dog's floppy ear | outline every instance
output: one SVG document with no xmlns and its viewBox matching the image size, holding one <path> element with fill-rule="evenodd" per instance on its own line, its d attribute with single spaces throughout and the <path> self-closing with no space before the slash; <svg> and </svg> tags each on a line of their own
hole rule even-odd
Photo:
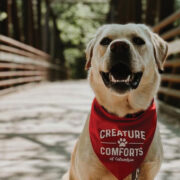
<svg viewBox="0 0 180 180">
<path fill-rule="evenodd" d="M 156 34 L 154 33 L 150 34 L 152 35 L 152 39 L 154 54 L 155 59 L 158 66 L 159 72 L 163 72 L 164 68 L 163 67 L 165 61 L 168 53 L 168 46 L 166 42 L 160 37 Z"/>
<path fill-rule="evenodd" d="M 93 54 L 93 49 L 96 41 L 99 36 L 108 25 L 104 25 L 100 27 L 97 31 L 93 39 L 88 43 L 85 51 L 86 55 L 86 59 L 87 61 L 85 66 L 85 70 L 88 70 L 91 66 L 91 61 Z"/>
<path fill-rule="evenodd" d="M 87 61 L 85 66 L 85 70 L 88 70 L 91 66 L 91 59 L 93 55 L 93 49 L 95 41 L 95 38 L 93 38 L 87 45 L 85 52 L 86 54 L 86 59 Z"/>
</svg>

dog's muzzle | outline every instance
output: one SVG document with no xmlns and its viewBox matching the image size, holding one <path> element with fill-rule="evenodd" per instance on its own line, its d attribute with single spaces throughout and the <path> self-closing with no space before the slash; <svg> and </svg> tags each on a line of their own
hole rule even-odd
<svg viewBox="0 0 180 180">
<path fill-rule="evenodd" d="M 129 44 L 123 41 L 116 41 L 110 45 L 111 55 L 111 60 L 109 70 L 110 68 L 109 72 L 103 72 L 101 71 L 100 73 L 102 77 L 103 81 L 106 86 L 107 87 L 112 89 L 119 93 L 124 93 L 132 89 L 136 89 L 137 88 L 139 84 L 143 73 L 141 72 L 132 72 L 131 67 L 131 59 L 130 48 Z"/>
</svg>

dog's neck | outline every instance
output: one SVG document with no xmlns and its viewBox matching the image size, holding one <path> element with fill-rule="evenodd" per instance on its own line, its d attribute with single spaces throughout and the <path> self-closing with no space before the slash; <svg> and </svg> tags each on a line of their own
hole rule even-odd
<svg viewBox="0 0 180 180">
<path fill-rule="evenodd" d="M 112 114 L 114 114 L 120 117 L 124 117 L 128 115 L 133 115 L 145 110 L 148 109 L 148 108 L 152 101 L 153 97 L 144 103 L 143 104 L 139 102 L 133 104 L 134 101 L 133 101 L 129 95 L 125 96 L 119 97 L 115 99 L 114 97 L 107 98 L 105 99 L 98 96 L 96 96 L 96 98 L 99 104 L 104 107 L 106 111 Z"/>
<path fill-rule="evenodd" d="M 142 111 L 146 110 L 142 108 L 138 108 L 134 107 L 130 104 L 128 96 L 123 97 L 119 97 L 115 99 L 114 97 L 110 98 L 107 98 L 105 99 L 98 96 L 96 96 L 96 98 L 99 104 L 104 107 L 105 110 L 110 113 L 116 115 L 120 117 L 124 117 L 128 115 L 129 114 L 134 114 L 141 111 Z M 147 106 L 148 108 L 148 105 Z"/>
</svg>

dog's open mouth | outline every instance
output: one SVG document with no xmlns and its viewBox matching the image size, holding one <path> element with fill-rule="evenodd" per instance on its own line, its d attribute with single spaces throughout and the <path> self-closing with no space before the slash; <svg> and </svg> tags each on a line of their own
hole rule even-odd
<svg viewBox="0 0 180 180">
<path fill-rule="evenodd" d="M 111 68 L 109 72 L 100 72 L 101 75 L 105 85 L 109 88 L 111 88 L 116 91 L 122 93 L 132 89 L 136 89 L 137 88 L 139 84 L 143 73 L 141 72 L 139 72 L 133 73 L 128 66 L 121 63 L 120 63 L 116 65 L 115 65 Z"/>
</svg>

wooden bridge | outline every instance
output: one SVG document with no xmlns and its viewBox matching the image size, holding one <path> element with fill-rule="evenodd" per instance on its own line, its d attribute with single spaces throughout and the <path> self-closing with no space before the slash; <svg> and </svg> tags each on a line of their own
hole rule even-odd
<svg viewBox="0 0 180 180">
<path fill-rule="evenodd" d="M 71 151 L 85 121 L 93 96 L 88 84 L 85 80 L 79 81 L 49 82 L 52 70 L 58 71 L 59 67 L 52 64 L 50 60 L 52 57 L 46 53 L 28 45 L 24 44 L 5 36 L 0 35 L 0 114 L 1 112 L 0 121 L 0 172 L 0 180 L 52 180 L 60 179 L 63 173 L 68 169 Z M 159 120 L 165 154 L 165 159 L 157 180 L 178 180 L 180 176 L 180 165 L 179 161 L 180 157 L 180 141 L 179 122 L 180 92 L 179 88 L 180 82 L 180 61 L 179 57 L 180 49 L 180 41 L 178 37 L 180 31 L 179 27 L 161 35 L 165 40 L 169 40 L 169 57 L 165 67 L 165 74 L 162 75 L 162 85 L 159 92 L 160 106 Z M 153 28 L 156 33 L 164 27 L 176 20 L 180 18 L 180 12 L 177 12 Z"/>
<path fill-rule="evenodd" d="M 7 96 L 3 96 L 0 101 L 0 111 L 1 115 L 0 120 L 0 170 L 1 168 L 0 179 L 3 180 L 56 180 L 61 179 L 62 175 L 69 168 L 70 157 L 73 147 L 81 131 L 87 117 L 93 97 L 93 94 L 86 80 L 82 81 L 69 81 L 49 83 L 42 83 L 32 88 L 25 89 Z M 165 159 L 159 175 L 156 180 L 178 180 L 180 170 L 179 166 L 180 142 L 179 122 L 171 116 L 162 113 L 158 115 L 161 133 L 164 149 Z"/>
</svg>

